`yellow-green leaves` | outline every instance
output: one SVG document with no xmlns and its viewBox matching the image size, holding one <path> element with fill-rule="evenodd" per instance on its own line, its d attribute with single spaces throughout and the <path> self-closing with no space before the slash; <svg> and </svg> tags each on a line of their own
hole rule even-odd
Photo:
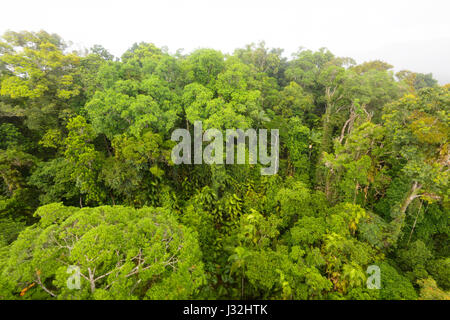
<svg viewBox="0 0 450 320">
<path fill-rule="evenodd" d="M 98 299 L 102 298 L 115 299 L 189 299 L 203 282 L 203 265 L 196 237 L 186 228 L 178 223 L 171 213 L 161 209 L 146 208 L 139 210 L 118 206 L 79 209 L 58 204 L 52 204 L 39 208 L 36 214 L 42 218 L 34 228 L 26 230 L 12 246 L 7 264 L 2 271 L 1 277 L 8 275 L 11 279 L 28 282 L 40 280 L 40 285 L 33 289 L 49 297 L 49 293 L 59 299 Z M 80 274 L 80 288 L 76 290 L 67 287 L 67 281 L 70 275 L 65 271 L 69 265 L 78 266 Z M 27 293 L 24 298 L 32 298 L 34 293 Z M 19 292 L 23 287 L 18 286 L 14 289 Z"/>
</svg>

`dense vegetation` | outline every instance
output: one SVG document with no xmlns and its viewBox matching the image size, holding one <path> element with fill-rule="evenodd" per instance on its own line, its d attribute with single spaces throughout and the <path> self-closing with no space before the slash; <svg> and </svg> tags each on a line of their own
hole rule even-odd
<svg viewBox="0 0 450 320">
<path fill-rule="evenodd" d="M 253 44 L 227 55 L 213 49 L 200 49 L 188 54 L 172 54 L 149 43 L 135 44 L 118 60 L 99 45 L 86 52 L 68 52 L 68 45 L 59 36 L 42 32 L 6 32 L 0 42 L 0 299 L 450 299 L 449 212 L 449 125 L 450 85 L 439 86 L 431 75 L 404 71 L 394 74 L 391 65 L 378 60 L 356 65 L 352 59 L 337 57 L 327 50 L 300 50 L 290 59 L 283 58 L 281 49 L 267 49 L 264 44 Z M 204 128 L 276 128 L 280 130 L 280 168 L 277 175 L 261 176 L 260 165 L 174 165 L 169 155 L 175 143 L 169 139 L 176 128 L 193 129 L 193 122 L 201 119 Z M 378 265 L 381 271 L 381 290 L 366 288 L 367 266 Z M 70 265 L 81 268 L 81 290 L 67 288 Z"/>
</svg>

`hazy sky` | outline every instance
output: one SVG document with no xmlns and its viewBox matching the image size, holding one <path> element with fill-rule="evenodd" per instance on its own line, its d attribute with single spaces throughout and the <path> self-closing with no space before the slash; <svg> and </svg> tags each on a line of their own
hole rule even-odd
<svg viewBox="0 0 450 320">
<path fill-rule="evenodd" d="M 228 0 L 220 1 L 208 0 L 120 1 L 110 0 L 42 1 L 6 0 L 0 4 L 0 34 L 9 29 L 14 31 L 29 30 L 36 31 L 42 29 L 59 35 L 75 43 L 77 47 L 89 47 L 94 44 L 100 44 L 118 57 L 135 42 L 152 42 L 159 46 L 167 46 L 171 53 L 182 47 L 188 52 L 200 47 L 210 47 L 230 53 L 236 48 L 265 39 L 267 46 L 283 48 L 288 57 L 301 46 L 315 50 L 321 47 L 328 47 L 335 55 L 352 57 L 359 63 L 374 59 L 381 59 L 394 65 L 396 70 L 407 69 L 418 72 L 432 73 L 441 84 L 450 83 L 450 0 L 380 0 L 374 1 L 358 0 L 271 1 Z"/>
</svg>

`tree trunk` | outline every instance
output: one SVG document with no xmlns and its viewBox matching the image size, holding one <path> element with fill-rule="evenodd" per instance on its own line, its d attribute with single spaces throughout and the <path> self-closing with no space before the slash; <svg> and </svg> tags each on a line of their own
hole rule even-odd
<svg viewBox="0 0 450 320">
<path fill-rule="evenodd" d="M 401 206 L 395 210 L 400 210 L 394 213 L 394 219 L 390 222 L 390 226 L 392 229 L 389 242 L 388 240 L 388 246 L 394 244 L 397 240 L 400 234 L 403 227 L 406 216 L 406 211 L 409 206 L 414 199 L 420 196 L 418 193 L 422 187 L 417 181 L 414 181 L 408 194 Z"/>
<path fill-rule="evenodd" d="M 89 278 L 91 292 L 92 294 L 95 290 L 96 289 L 95 284 L 94 272 L 90 269 L 92 268 L 88 268 Z"/>
<path fill-rule="evenodd" d="M 108 150 L 108 154 L 111 158 L 112 154 L 110 147 L 109 142 L 105 135 L 103 135 L 104 141 L 106 146 L 107 152 Z"/>
<path fill-rule="evenodd" d="M 412 227 L 409 237 L 407 244 L 408 246 L 410 242 L 416 225 L 420 211 L 422 207 L 422 201 L 420 202 L 420 206 L 419 208 Z"/>
<path fill-rule="evenodd" d="M 357 195 L 359 187 L 359 183 L 360 182 L 356 181 L 354 195 L 353 204 L 356 204 Z"/>
</svg>

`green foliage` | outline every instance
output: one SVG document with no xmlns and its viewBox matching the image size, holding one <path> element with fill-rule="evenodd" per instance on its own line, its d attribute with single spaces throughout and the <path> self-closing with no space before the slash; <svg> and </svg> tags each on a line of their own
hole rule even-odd
<svg viewBox="0 0 450 320">
<path fill-rule="evenodd" d="M 427 269 L 431 275 L 436 281 L 442 289 L 449 291 L 450 287 L 450 258 L 444 258 L 446 259 L 441 259 L 433 260 L 428 263 L 428 267 Z"/>
<path fill-rule="evenodd" d="M 428 279 L 419 280 L 418 283 L 421 286 L 419 299 L 422 300 L 450 300 L 450 293 L 442 290 L 438 288 L 435 281 L 431 278 L 426 278 Z"/>
<path fill-rule="evenodd" d="M 73 207 L 65 207 L 57 203 L 38 208 L 36 215 L 40 217 L 40 222 L 22 232 L 19 237 L 11 246 L 2 275 L 17 283 L 13 294 L 17 294 L 22 287 L 34 282 L 39 285 L 24 297 L 32 298 L 44 291 L 51 296 L 60 299 L 134 299 L 138 298 L 155 299 L 185 299 L 191 297 L 203 282 L 201 255 L 196 237 L 186 228 L 178 224 L 174 216 L 166 210 L 161 209 L 145 208 L 138 210 L 119 206 L 78 209 Z M 68 265 L 79 266 L 81 276 L 81 290 L 72 290 L 66 286 L 69 275 L 66 271 Z"/>
<path fill-rule="evenodd" d="M 0 299 L 430 299 L 448 299 L 450 239 L 449 207 L 449 86 L 439 87 L 431 75 L 403 70 L 394 75 L 392 65 L 378 60 L 357 64 L 350 58 L 338 57 L 325 48 L 314 51 L 301 49 L 289 59 L 282 57 L 283 49 L 266 47 L 265 43 L 251 44 L 227 54 L 211 49 L 200 49 L 187 54 L 169 52 L 150 43 L 136 43 L 118 59 L 98 44 L 85 52 L 68 52 L 68 44 L 54 33 L 10 31 L 0 41 Z M 171 133 L 178 128 L 187 129 L 193 137 L 193 123 L 202 121 L 203 129 L 279 129 L 279 171 L 273 176 L 260 176 L 260 164 L 218 165 L 175 165 L 171 158 Z M 72 265 L 81 268 L 81 290 L 69 289 L 67 267 Z M 380 267 L 381 290 L 367 287 L 369 265 Z"/>
<path fill-rule="evenodd" d="M 97 183 L 97 178 L 101 165 L 101 153 L 99 153 L 91 143 L 94 137 L 94 132 L 92 128 L 81 115 L 70 120 L 67 126 L 69 132 L 65 142 L 65 157 L 69 163 L 73 166 L 73 170 L 71 174 L 71 178 L 76 181 L 76 186 L 81 194 L 85 194 L 88 202 L 100 203 L 104 197 L 103 192 L 99 187 Z"/>
<path fill-rule="evenodd" d="M 60 127 L 63 119 L 69 114 L 73 114 L 76 108 L 72 103 L 76 100 L 81 91 L 78 83 L 80 58 L 74 53 L 65 53 L 66 45 L 60 37 L 54 34 L 49 34 L 44 31 L 34 32 L 16 32 L 10 31 L 5 33 L 0 41 L 0 45 L 3 49 L 0 60 L 10 72 L 1 77 L 0 95 L 11 98 L 13 105 L 4 111 L 20 117 L 25 116 L 25 123 L 30 128 L 39 131 L 43 128 Z"/>
</svg>

